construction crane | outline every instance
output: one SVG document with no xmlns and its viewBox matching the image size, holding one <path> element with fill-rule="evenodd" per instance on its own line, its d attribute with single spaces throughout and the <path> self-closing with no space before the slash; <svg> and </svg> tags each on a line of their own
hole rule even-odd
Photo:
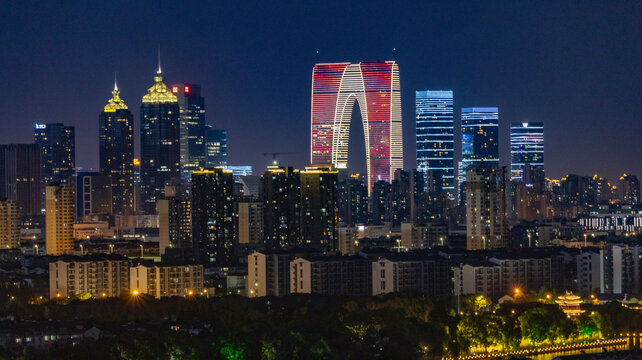
<svg viewBox="0 0 642 360">
<path fill-rule="evenodd" d="M 267 152 L 262 154 L 264 155 L 262 156 L 272 156 L 272 161 L 274 165 L 278 165 L 278 163 L 277 156 L 284 155 L 300 154 L 302 152 Z"/>
</svg>

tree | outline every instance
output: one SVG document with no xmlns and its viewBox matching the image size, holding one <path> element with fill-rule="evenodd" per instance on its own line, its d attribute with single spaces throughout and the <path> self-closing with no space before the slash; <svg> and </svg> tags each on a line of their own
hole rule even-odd
<svg viewBox="0 0 642 360">
<path fill-rule="evenodd" d="M 483 320 L 483 316 L 472 315 L 468 314 L 462 318 L 457 327 L 457 335 L 461 342 L 467 347 L 473 346 L 486 348 L 491 344 L 489 340 L 488 331 L 486 324 Z"/>
<path fill-rule="evenodd" d="M 541 342 L 548 338 L 550 330 L 553 324 L 552 318 L 545 308 L 539 307 L 527 310 L 518 317 L 519 320 L 522 337 L 531 339 L 534 347 L 536 343 Z"/>
</svg>

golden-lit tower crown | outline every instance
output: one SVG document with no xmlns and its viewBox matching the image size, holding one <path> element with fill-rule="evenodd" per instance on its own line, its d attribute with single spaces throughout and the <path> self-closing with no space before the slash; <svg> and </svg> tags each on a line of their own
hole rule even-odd
<svg viewBox="0 0 642 360">
<path fill-rule="evenodd" d="M 157 73 L 158 74 L 154 77 L 155 83 L 153 86 L 148 89 L 148 93 L 143 96 L 142 103 L 178 103 L 177 98 L 170 90 L 163 81 L 164 81 L 164 76 L 163 78 L 160 62 L 160 47 L 159 50 L 159 63 Z"/>
<path fill-rule="evenodd" d="M 104 111 L 107 112 L 114 112 L 119 109 L 128 109 L 128 108 L 122 99 L 120 98 L 116 80 L 115 78 L 114 89 L 112 92 L 112 97 L 108 102 L 108 104 L 104 107 Z"/>
</svg>

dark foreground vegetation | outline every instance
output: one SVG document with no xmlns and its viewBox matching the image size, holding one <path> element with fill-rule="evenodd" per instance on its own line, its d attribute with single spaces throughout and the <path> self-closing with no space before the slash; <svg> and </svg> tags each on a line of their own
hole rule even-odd
<svg viewBox="0 0 642 360">
<path fill-rule="evenodd" d="M 158 300 L 142 295 L 119 298 L 80 300 L 35 304 L 5 300 L 0 301 L 0 331 L 6 332 L 26 324 L 30 327 L 81 326 L 85 329 L 94 326 L 101 330 L 98 339 L 85 337 L 74 346 L 57 344 L 38 350 L 32 347 L 9 350 L 0 348 L 0 359 L 296 359 L 433 359 L 467 353 L 472 349 L 503 350 L 592 338 L 609 337 L 619 332 L 635 331 L 641 328 L 642 318 L 639 312 L 614 303 L 586 306 L 586 312 L 580 317 L 570 320 L 553 304 L 534 302 L 497 305 L 472 297 L 461 300 L 459 314 L 455 299 L 435 300 L 424 294 L 395 294 L 381 297 L 353 298 L 295 295 L 277 298 L 250 299 L 232 296 L 212 298 L 174 298 Z"/>
</svg>

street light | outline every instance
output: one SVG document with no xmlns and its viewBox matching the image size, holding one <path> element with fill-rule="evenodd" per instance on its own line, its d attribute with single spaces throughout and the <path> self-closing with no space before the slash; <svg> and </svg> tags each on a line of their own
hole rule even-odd
<svg viewBox="0 0 642 360">
<path fill-rule="evenodd" d="M 115 244 L 109 244 L 110 252 L 111 253 L 113 253 L 114 245 Z"/>
<path fill-rule="evenodd" d="M 141 250 L 141 254 L 140 257 L 143 258 L 143 245 L 141 244 L 139 245 Z"/>
<path fill-rule="evenodd" d="M 83 255 L 83 244 L 80 244 L 81 255 Z"/>
<path fill-rule="evenodd" d="M 34 245 L 35 249 L 35 255 L 38 255 L 39 254 L 38 249 L 38 245 L 36 244 Z"/>
</svg>

